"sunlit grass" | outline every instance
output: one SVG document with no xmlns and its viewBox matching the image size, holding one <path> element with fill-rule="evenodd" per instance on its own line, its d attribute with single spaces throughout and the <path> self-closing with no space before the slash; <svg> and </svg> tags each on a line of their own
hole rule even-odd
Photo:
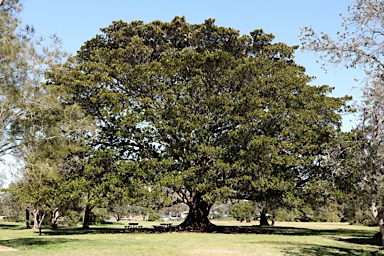
<svg viewBox="0 0 384 256">
<path fill-rule="evenodd" d="M 67 230 L 63 229 L 56 233 L 44 229 L 41 237 L 37 232 L 22 229 L 21 225 L 3 225 L 6 223 L 0 223 L 0 245 L 19 249 L 15 252 L 0 252 L 1 255 L 49 255 L 56 256 L 63 255 L 68 256 L 105 255 L 246 255 L 271 255 L 275 256 L 286 255 L 384 255 L 380 250 L 380 246 L 372 242 L 371 238 L 378 230 L 374 227 L 356 226 L 340 223 L 275 223 L 275 227 L 260 228 L 251 226 L 259 223 L 241 223 L 233 221 L 215 221 L 215 224 L 225 226 L 245 226 L 253 231 L 267 231 L 272 234 L 259 234 L 249 233 L 231 234 L 209 233 L 181 233 L 177 232 L 169 233 L 119 233 L 128 222 L 116 223 L 112 225 L 93 226 L 90 231 L 84 231 L 83 234 L 74 232 L 79 229 Z M 160 223 L 148 222 L 142 222 L 143 226 L 149 227 Z M 106 229 L 113 231 L 109 233 L 100 233 L 92 231 L 101 231 Z"/>
</svg>

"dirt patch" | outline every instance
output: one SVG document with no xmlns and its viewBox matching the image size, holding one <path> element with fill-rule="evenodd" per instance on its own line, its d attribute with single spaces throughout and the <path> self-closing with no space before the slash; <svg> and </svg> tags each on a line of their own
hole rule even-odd
<svg viewBox="0 0 384 256">
<path fill-rule="evenodd" d="M 12 248 L 4 246 L 1 246 L 0 244 L 0 251 L 17 251 L 17 249 Z"/>
</svg>

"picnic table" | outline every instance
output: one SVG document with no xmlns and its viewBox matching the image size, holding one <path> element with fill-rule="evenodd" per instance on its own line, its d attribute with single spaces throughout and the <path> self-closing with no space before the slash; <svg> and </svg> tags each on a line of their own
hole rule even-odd
<svg viewBox="0 0 384 256">
<path fill-rule="evenodd" d="M 136 222 L 135 222 L 128 223 L 128 226 L 125 226 L 126 229 L 130 231 L 140 231 L 142 228 L 143 227 L 138 225 L 140 224 Z"/>
<path fill-rule="evenodd" d="M 164 229 L 165 231 L 169 230 L 170 233 L 172 230 L 172 223 L 160 223 L 160 224 Z"/>
<path fill-rule="evenodd" d="M 160 223 L 160 225 L 153 225 L 153 226 L 155 230 L 156 231 L 161 233 L 162 232 L 167 232 L 167 231 L 171 232 L 172 230 L 172 223 Z"/>
</svg>

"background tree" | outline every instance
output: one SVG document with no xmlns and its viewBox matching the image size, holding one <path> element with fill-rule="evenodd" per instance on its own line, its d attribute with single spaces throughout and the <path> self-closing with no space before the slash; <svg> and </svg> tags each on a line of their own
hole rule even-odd
<svg viewBox="0 0 384 256">
<path fill-rule="evenodd" d="M 383 125 L 384 117 L 383 98 L 384 94 L 383 89 L 383 74 L 384 64 L 383 60 L 384 52 L 384 1 L 380 0 L 357 0 L 348 7 L 348 15 L 343 18 L 344 22 L 342 24 L 344 31 L 337 34 L 337 38 L 333 39 L 326 33 L 317 34 L 312 28 L 304 27 L 301 34 L 303 49 L 315 51 L 320 54 L 320 58 L 323 62 L 324 67 L 329 64 L 343 64 L 348 68 L 355 68 L 362 69 L 366 74 L 363 90 L 362 103 L 359 108 L 359 114 L 360 118 L 356 131 L 356 147 L 360 152 L 358 156 L 362 163 L 357 165 L 360 169 L 359 173 L 367 186 L 371 197 L 369 201 L 370 210 L 377 223 L 380 225 L 381 233 L 384 234 L 384 230 L 383 213 L 381 203 L 382 199 L 379 186 L 383 176 L 382 168 L 383 164 L 382 157 Z"/>
<path fill-rule="evenodd" d="M 22 177 L 14 183 L 16 185 L 6 190 L 6 192 L 18 194 L 19 202 L 30 205 L 30 211 L 35 218 L 34 225 L 35 229 L 39 228 L 44 219 L 42 216 L 50 216 L 52 228 L 56 229 L 59 215 L 59 209 L 69 204 L 75 199 L 69 196 L 72 191 L 65 184 L 65 174 L 70 171 L 68 164 L 71 158 L 75 157 L 79 147 L 75 142 L 74 137 L 76 137 L 79 141 L 83 134 L 78 134 L 74 129 L 68 129 L 76 122 L 77 129 L 81 131 L 80 127 L 82 122 L 86 122 L 86 118 L 73 105 L 68 108 L 59 105 L 50 104 L 50 108 L 42 117 L 44 121 L 44 126 L 41 125 L 38 131 L 40 137 L 45 139 L 41 139 L 31 142 L 23 148 L 23 167 L 21 171 Z M 32 122 L 23 122 L 18 129 L 29 129 L 34 126 Z M 92 126 L 87 126 L 89 133 Z M 69 130 L 67 134 L 66 129 Z"/>
<path fill-rule="evenodd" d="M 16 222 L 23 220 L 24 220 L 25 214 L 25 206 L 20 204 L 19 205 L 18 199 L 16 195 L 12 193 L 6 193 L 2 192 L 0 196 L 0 215 L 3 216 L 7 216 L 7 220 L 11 221 Z"/>
<path fill-rule="evenodd" d="M 113 152 L 105 150 L 98 150 L 94 151 L 89 151 L 93 154 L 88 155 L 89 152 L 85 152 L 85 155 L 79 156 L 79 161 L 74 168 L 66 172 L 64 179 L 64 183 L 70 193 L 67 195 L 72 198 L 76 198 L 78 202 L 84 209 L 83 220 L 83 228 L 89 228 L 91 212 L 96 207 L 101 207 L 105 208 L 109 206 L 116 205 L 117 202 L 121 202 L 122 199 L 128 201 L 130 197 L 130 184 L 129 179 L 131 171 L 130 166 L 123 164 L 120 165 L 120 161 Z"/>
<path fill-rule="evenodd" d="M 116 221 L 120 221 L 121 220 L 123 216 L 129 215 L 129 205 L 123 201 L 121 200 L 116 200 L 115 204 L 110 204 L 108 207 L 108 213 L 113 216 L 116 220 Z"/>
<path fill-rule="evenodd" d="M 131 180 L 138 192 L 162 205 L 183 202 L 189 206 L 189 214 L 179 229 L 209 230 L 215 227 L 207 218 L 214 201 L 251 196 L 246 191 L 253 191 L 253 199 L 280 198 L 317 172 L 313 165 L 323 147 L 340 124 L 340 114 L 347 98 L 332 98 L 326 95 L 332 91 L 328 86 L 313 87 L 306 84 L 312 79 L 304 74 L 304 68 L 293 62 L 293 54 L 296 47 L 290 47 L 282 43 L 272 43 L 274 36 L 258 29 L 243 37 L 234 29 L 216 26 L 211 18 L 202 24 L 189 24 L 182 17 L 177 17 L 171 22 L 156 21 L 146 24 L 137 20 L 129 24 L 121 21 L 114 22 L 108 28 L 100 29 L 102 33 L 84 44 L 76 56 L 67 63 L 64 69 L 57 69 L 49 74 L 50 83 L 66 90 L 70 94 L 62 101 L 80 104 L 94 119 L 99 131 L 90 143 L 94 148 L 115 150 L 122 164 L 138 164 Z"/>
<path fill-rule="evenodd" d="M 363 182 L 365 186 L 363 188 L 367 190 L 370 195 L 370 197 L 368 201 L 369 209 L 374 219 L 379 226 L 382 237 L 382 243 L 384 247 L 384 220 L 383 195 L 382 184 L 384 176 L 383 167 L 384 162 L 383 141 L 384 138 L 383 127 L 384 118 L 383 113 L 383 89 L 382 84 L 378 91 L 372 92 L 373 87 L 367 88 L 364 97 L 363 108 L 361 114 L 361 122 L 355 130 L 355 139 L 356 147 L 358 151 L 355 157 L 359 160 L 356 166 Z"/>
<path fill-rule="evenodd" d="M 18 35 L 17 27 L 19 22 L 17 17 L 21 7 L 17 0 L 8 1 L 7 6 L 0 6 L 0 32 L 1 36 L 0 41 L 0 94 L 1 98 L 0 107 L 0 156 L 4 156 L 6 154 L 13 148 L 13 143 L 9 141 L 10 137 L 10 124 L 17 119 L 20 114 L 16 111 L 21 100 L 17 96 L 17 87 L 24 83 L 26 70 L 25 69 L 27 59 L 17 58 L 18 54 L 24 51 L 28 51 L 25 47 L 25 40 Z"/>
<path fill-rule="evenodd" d="M 76 146 L 72 140 L 70 140 L 64 143 L 63 142 L 52 145 L 53 141 L 49 141 L 50 151 L 42 151 L 38 154 L 34 154 L 28 159 L 25 172 L 17 187 L 8 191 L 15 193 L 19 196 L 21 202 L 33 205 L 31 212 L 36 218 L 39 216 L 45 216 L 49 214 L 52 228 L 57 228 L 57 221 L 61 210 L 69 212 L 83 208 L 83 228 L 89 228 L 92 210 L 96 207 L 107 207 L 122 198 L 126 198 L 128 181 L 125 174 L 126 169 L 117 168 L 119 161 L 107 151 L 94 151 L 85 146 Z M 51 157 L 42 153 L 52 154 Z M 39 222 L 34 223 L 43 223 L 41 217 Z M 39 228 L 38 224 L 34 228 Z"/>
<path fill-rule="evenodd" d="M 20 1 L 10 0 L 0 7 L 0 114 L 0 160 L 4 161 L 5 157 L 9 159 L 17 159 L 22 166 L 28 151 L 36 141 L 53 139 L 53 137 L 44 136 L 45 131 L 42 129 L 49 118 L 47 115 L 50 109 L 51 119 L 55 113 L 57 100 L 54 93 L 43 87 L 41 83 L 44 77 L 44 72 L 48 69 L 50 65 L 57 64 L 64 60 L 67 55 L 60 51 L 60 40 L 53 35 L 50 41 L 34 37 L 34 28 L 27 25 L 23 28 L 21 22 L 18 17 L 22 8 Z"/>
<path fill-rule="evenodd" d="M 63 185 L 66 165 L 77 150 L 75 147 L 83 146 L 81 139 L 92 134 L 92 125 L 87 120 L 76 105 L 67 105 L 59 100 L 65 93 L 42 82 L 44 77 L 44 73 L 54 65 L 58 68 L 67 55 L 60 51 L 60 41 L 54 36 L 49 40 L 35 39 L 34 34 L 34 28 L 30 26 L 20 29 L 21 23 L 18 19 L 18 15 L 22 8 L 19 1 L 11 0 L 0 8 L 0 17 L 1 21 L 0 30 L 0 124 L 0 156 L 12 155 L 18 159 L 22 176 L 15 187 L 11 188 L 12 192 L 17 193 L 20 201 L 31 205 L 30 213 L 35 213 L 35 228 L 38 228 L 39 223 L 36 218 L 51 213 L 52 228 L 56 226 L 57 216 L 57 211 L 69 193 Z"/>
<path fill-rule="evenodd" d="M 38 228 L 44 219 L 37 220 L 38 216 L 50 215 L 52 228 L 56 229 L 60 210 L 70 211 L 83 207 L 83 228 L 89 228 L 91 212 L 96 206 L 105 207 L 119 199 L 124 198 L 129 190 L 121 189 L 129 184 L 125 170 L 128 165 L 119 165 L 119 161 L 107 150 L 96 150 L 91 147 L 87 146 L 87 142 L 95 133 L 93 125 L 76 104 L 64 104 L 58 100 L 65 92 L 58 90 L 48 96 L 54 103 L 49 103 L 50 108 L 45 111 L 37 111 L 34 115 L 42 115 L 36 120 L 44 120 L 35 131 L 41 139 L 32 141 L 23 148 L 24 173 L 17 187 L 8 190 L 19 195 L 20 202 L 32 204 L 31 212 L 36 219 L 34 228 Z M 36 124 L 28 119 L 18 123 L 18 130 L 33 130 Z M 48 85 L 42 85 L 47 93 L 53 89 Z M 67 207 L 72 204 L 73 210 Z"/>
<path fill-rule="evenodd" d="M 237 220 L 241 222 L 246 220 L 250 220 L 251 218 L 255 216 L 255 206 L 250 202 L 240 201 L 233 206 L 230 212 L 231 216 L 235 218 Z"/>
</svg>

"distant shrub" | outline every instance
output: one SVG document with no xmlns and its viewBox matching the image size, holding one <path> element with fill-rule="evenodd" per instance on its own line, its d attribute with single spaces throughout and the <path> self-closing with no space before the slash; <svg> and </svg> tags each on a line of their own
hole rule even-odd
<svg viewBox="0 0 384 256">
<path fill-rule="evenodd" d="M 79 223 L 80 217 L 79 218 L 79 213 L 75 211 L 68 211 L 70 212 L 66 212 L 64 216 L 60 217 L 59 217 L 58 221 L 58 225 L 66 226 L 71 227 L 75 226 Z"/>
<path fill-rule="evenodd" d="M 297 209 L 289 210 L 282 208 L 281 208 L 275 211 L 275 219 L 278 221 L 293 221 L 297 220 L 301 216 L 299 211 Z"/>
<path fill-rule="evenodd" d="M 230 212 L 231 216 L 233 216 L 236 220 L 241 221 L 248 220 L 252 218 L 255 214 L 255 207 L 252 203 L 248 202 L 240 201 L 233 206 Z"/>
<path fill-rule="evenodd" d="M 161 220 L 161 216 L 160 213 L 156 212 L 151 210 L 148 214 L 148 221 L 157 221 Z"/>
</svg>

